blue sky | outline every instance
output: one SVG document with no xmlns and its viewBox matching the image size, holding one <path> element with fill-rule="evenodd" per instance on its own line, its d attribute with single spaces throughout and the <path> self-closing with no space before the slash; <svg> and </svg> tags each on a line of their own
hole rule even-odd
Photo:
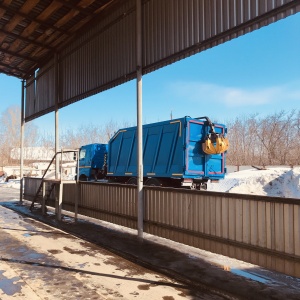
<svg viewBox="0 0 300 300">
<path fill-rule="evenodd" d="M 143 78 L 143 122 L 148 123 L 170 119 L 171 110 L 174 118 L 181 117 L 187 115 L 192 117 L 209 116 L 212 120 L 225 123 L 235 117 L 257 113 L 261 115 L 273 114 L 282 110 L 300 109 L 300 13 L 285 19 L 203 52 L 146 75 Z M 93 124 L 101 126 L 113 119 L 121 125 L 125 123 L 136 124 L 136 82 L 135 80 L 63 108 L 59 113 L 59 122 L 62 129 L 73 128 L 77 129 L 81 125 Z M 21 89 L 21 83 L 19 79 L 0 74 L 0 113 L 12 105 L 20 105 Z M 54 114 L 50 113 L 33 121 L 43 132 L 54 132 Z"/>
</svg>

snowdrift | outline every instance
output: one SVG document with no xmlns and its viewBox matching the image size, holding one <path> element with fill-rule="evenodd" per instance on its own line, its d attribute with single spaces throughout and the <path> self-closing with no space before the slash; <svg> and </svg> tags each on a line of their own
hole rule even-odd
<svg viewBox="0 0 300 300">
<path fill-rule="evenodd" d="M 290 198 L 300 198 L 300 167 L 295 168 L 272 168 L 265 170 L 254 170 L 254 169 L 231 173 L 226 175 L 225 179 L 219 181 L 219 183 L 208 183 L 208 191 L 236 193 L 268 196 Z"/>
</svg>

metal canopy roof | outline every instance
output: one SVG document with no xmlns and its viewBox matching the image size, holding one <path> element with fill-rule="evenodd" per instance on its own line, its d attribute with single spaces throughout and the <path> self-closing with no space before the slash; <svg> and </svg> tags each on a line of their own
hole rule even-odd
<svg viewBox="0 0 300 300">
<path fill-rule="evenodd" d="M 143 75 L 175 62 L 270 24 L 300 11 L 300 0 L 139 0 L 80 0 L 0 0 L 0 72 L 26 80 L 26 93 L 25 118 L 26 122 L 45 114 L 135 78 L 139 68 Z M 139 28 L 141 32 L 141 64 L 137 66 L 136 33 Z M 141 3 L 141 27 L 137 28 L 137 3 Z"/>
<path fill-rule="evenodd" d="M 91 27 L 92 23 L 98 23 L 114 12 L 114 10 L 127 1 L 122 0 L 2 0 L 0 3 L 0 73 L 2 73 L 24 79 L 29 78 L 36 70 L 44 65 L 54 54 L 62 51 L 62 49 L 77 37 L 79 37 Z M 172 0 L 168 1 L 160 0 L 161 6 L 158 11 L 154 11 L 160 19 L 165 6 L 172 9 L 174 5 L 181 7 L 182 11 L 190 8 L 184 8 L 192 5 L 197 10 L 197 6 L 210 7 L 216 12 L 209 12 L 213 17 L 213 14 L 222 14 L 224 9 L 228 6 L 230 10 L 236 10 L 236 12 L 232 12 L 232 19 L 239 15 L 244 18 L 243 22 L 249 20 L 247 16 L 253 9 L 257 10 L 256 16 L 260 15 L 259 11 L 264 12 L 275 10 L 281 10 L 281 12 L 286 12 L 290 9 L 295 8 L 294 14 L 299 8 L 299 0 L 265 0 L 261 1 L 255 0 L 198 0 L 194 1 Z M 148 9 L 156 1 L 150 0 L 143 0 L 144 5 L 149 2 L 150 6 L 145 9 Z M 183 33 L 184 29 L 182 26 L 182 30 L 178 31 L 178 36 Z M 213 25 L 208 22 L 206 25 L 210 27 Z M 154 27 L 148 30 L 158 30 Z M 257 24 L 263 20 L 256 20 Z M 267 19 L 268 16 L 263 16 Z"/>
<path fill-rule="evenodd" d="M 2 73 L 24 79 L 30 76 L 35 70 L 44 65 L 48 58 L 53 57 L 53 53 L 59 52 L 67 44 L 77 36 L 96 19 L 98 21 L 106 17 L 114 8 L 120 0 L 43 0 L 4 0 L 0 2 L 0 73 Z"/>
</svg>

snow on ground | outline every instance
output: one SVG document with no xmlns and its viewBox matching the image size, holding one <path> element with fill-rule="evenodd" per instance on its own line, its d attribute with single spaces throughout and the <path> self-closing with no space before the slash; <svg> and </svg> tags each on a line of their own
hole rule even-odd
<svg viewBox="0 0 300 300">
<path fill-rule="evenodd" d="M 0 187 L 4 187 L 11 188 L 20 189 L 20 179 L 12 179 L 7 182 L 4 180 L 0 180 Z"/>
<path fill-rule="evenodd" d="M 300 198 L 300 167 L 295 168 L 269 168 L 266 170 L 258 170 L 254 169 L 241 171 L 227 174 L 224 179 L 219 181 L 219 183 L 208 183 L 208 191 L 236 193 L 257 195 L 272 196 L 288 198 Z"/>
</svg>

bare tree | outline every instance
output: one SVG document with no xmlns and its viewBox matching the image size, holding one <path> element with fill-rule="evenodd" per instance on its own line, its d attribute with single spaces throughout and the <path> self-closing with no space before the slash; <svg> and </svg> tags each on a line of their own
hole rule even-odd
<svg viewBox="0 0 300 300">
<path fill-rule="evenodd" d="M 5 164 L 12 164 L 13 162 L 10 156 L 12 148 L 19 148 L 20 146 L 21 110 L 19 106 L 10 106 L 1 114 L 0 119 L 0 153 L 2 161 L 2 165 Z M 38 131 L 36 126 L 31 122 L 30 123 L 26 123 L 24 137 L 24 146 L 32 146 L 36 145 L 38 138 Z"/>
<path fill-rule="evenodd" d="M 300 155 L 299 151 L 300 143 L 299 139 L 300 129 L 300 112 L 295 110 L 288 112 L 282 111 L 261 118 L 258 114 L 247 117 L 238 117 L 232 122 L 228 122 L 228 136 L 230 143 L 230 147 L 228 151 L 228 162 L 235 165 L 240 165 L 244 164 L 273 165 L 275 164 L 284 165 L 288 164 L 295 165 L 300 163 Z"/>
<path fill-rule="evenodd" d="M 70 148 L 78 148 L 83 145 L 94 143 L 108 143 L 109 140 L 113 135 L 120 127 L 117 122 L 112 120 L 104 125 L 96 125 L 94 124 L 82 125 L 76 129 L 69 129 L 61 133 L 61 143 L 63 147 Z"/>
</svg>

